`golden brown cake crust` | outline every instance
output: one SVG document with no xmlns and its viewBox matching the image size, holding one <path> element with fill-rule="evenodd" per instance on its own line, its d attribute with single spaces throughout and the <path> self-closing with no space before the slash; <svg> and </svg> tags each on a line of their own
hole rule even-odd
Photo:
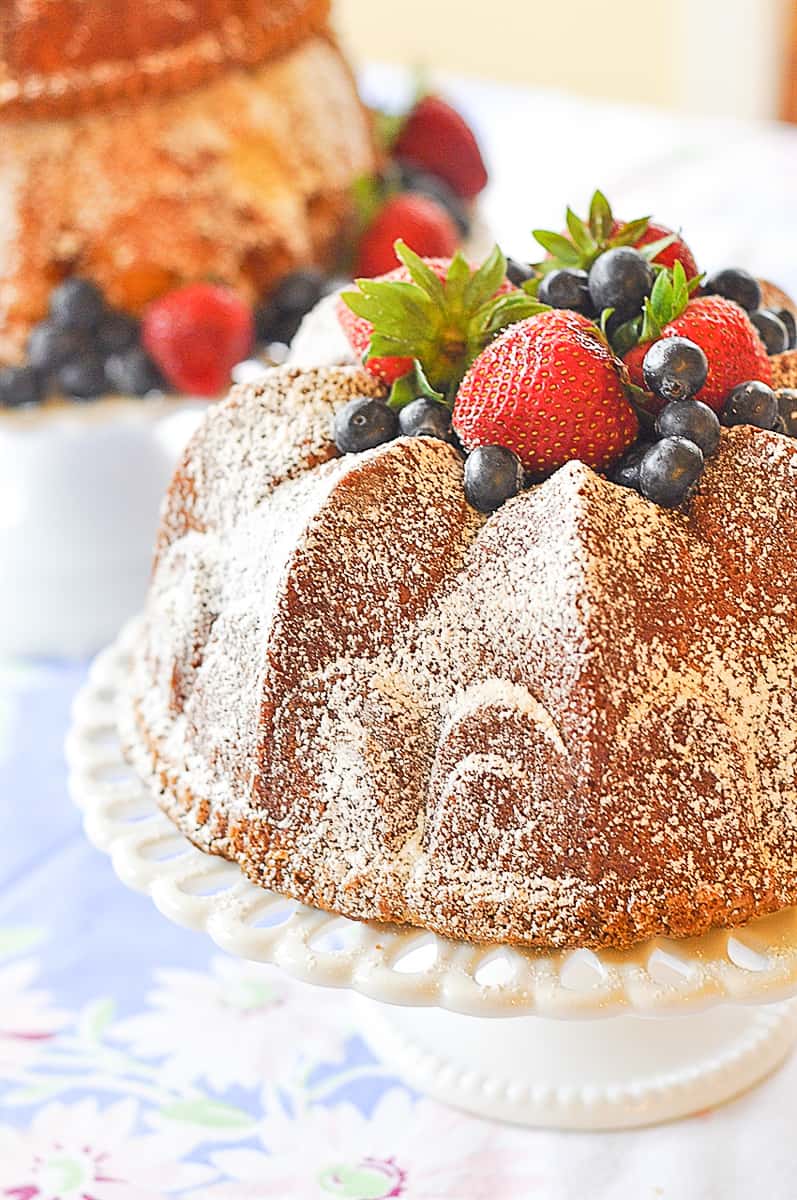
<svg viewBox="0 0 797 1200">
<path fill-rule="evenodd" d="M 770 360 L 773 377 L 773 387 L 777 389 L 784 388 L 797 389 L 797 350 L 792 350 L 773 356 Z"/>
<path fill-rule="evenodd" d="M 179 4 L 155 0 L 5 0 L 0 11 L 0 120 L 57 117 L 106 107 L 112 103 L 165 95 L 196 87 L 233 66 L 255 66 L 284 53 L 327 26 L 330 0 L 179 0 Z"/>
<path fill-rule="evenodd" d="M 740 427 L 726 432 L 687 513 L 664 511 L 574 462 L 484 520 L 464 503 L 460 461 L 452 448 L 432 439 L 401 439 L 363 455 L 335 459 L 329 436 L 332 409 L 375 381 L 356 367 L 298 372 L 285 367 L 215 409 L 189 448 L 165 508 L 159 556 L 123 722 L 129 754 L 172 818 L 199 847 L 235 860 L 255 883 L 350 917 L 407 922 L 469 940 L 544 946 L 624 946 L 656 934 L 688 936 L 797 903 L 797 564 L 797 446 L 782 436 Z"/>
<path fill-rule="evenodd" d="M 263 295 L 289 270 L 305 264 L 330 265 L 339 252 L 341 233 L 350 208 L 350 183 L 374 166 L 372 129 L 348 67 L 333 40 L 324 35 L 306 38 L 291 52 L 254 69 L 229 69 L 210 83 L 179 94 L 54 121 L 11 121 L 2 126 L 0 142 L 0 363 L 20 361 L 31 325 L 44 316 L 53 285 L 70 272 L 88 275 L 101 285 L 111 302 L 133 312 L 171 287 L 208 278 L 223 281 L 251 300 Z"/>
</svg>

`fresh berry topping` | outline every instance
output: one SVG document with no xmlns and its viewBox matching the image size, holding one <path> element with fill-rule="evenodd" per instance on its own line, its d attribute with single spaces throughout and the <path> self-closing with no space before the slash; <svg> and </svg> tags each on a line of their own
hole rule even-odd
<svg viewBox="0 0 797 1200">
<path fill-rule="evenodd" d="M 708 361 L 702 349 L 688 338 L 675 337 L 661 339 L 652 344 L 645 354 L 642 366 L 645 386 L 662 400 L 685 400 L 695 396 L 704 385 L 708 374 Z"/>
<path fill-rule="evenodd" d="M 511 283 L 517 287 L 522 287 L 523 284 L 535 278 L 535 273 L 534 269 L 531 265 L 511 257 L 507 257 L 506 276 Z"/>
<path fill-rule="evenodd" d="M 126 350 L 137 343 L 140 333 L 140 324 L 134 317 L 122 312 L 109 312 L 104 316 L 95 333 L 94 341 L 99 352 L 107 355 L 116 354 Z"/>
<path fill-rule="evenodd" d="M 557 309 L 568 309 L 589 314 L 593 310 L 589 287 L 589 278 L 587 272 L 577 268 L 563 268 L 546 274 L 540 283 L 537 293 L 539 301 Z"/>
<path fill-rule="evenodd" d="M 436 201 L 447 211 L 457 227 L 460 237 L 464 239 L 470 235 L 472 222 L 467 204 L 443 178 L 406 161 L 397 162 L 401 191 L 420 193 Z"/>
<path fill-rule="evenodd" d="M 389 441 L 398 435 L 398 414 L 381 400 L 375 398 L 357 397 L 347 403 L 335 413 L 334 430 L 334 438 L 336 446 L 341 453 L 358 453 Z"/>
<path fill-rule="evenodd" d="M 413 247 L 420 256 L 447 257 L 454 253 L 459 243 L 459 236 L 456 226 L 446 210 L 435 200 L 420 194 L 406 193 L 389 199 L 360 238 L 353 274 L 357 277 L 376 277 L 391 271 L 399 262 L 394 247 L 396 240 L 402 239 Z"/>
<path fill-rule="evenodd" d="M 42 380 L 39 372 L 30 366 L 21 366 L 13 367 L 9 366 L 0 368 L 0 408 L 6 407 L 11 408 L 34 405 L 40 401 L 43 395 Z"/>
<path fill-rule="evenodd" d="M 692 441 L 680 436 L 668 436 L 651 446 L 643 456 L 640 468 L 640 491 L 645 498 L 663 507 L 676 507 L 686 499 L 702 473 L 705 458 L 699 447 Z"/>
<path fill-rule="evenodd" d="M 667 227 L 648 220 L 647 229 L 631 244 L 643 252 L 650 246 L 656 247 L 668 242 L 654 254 L 650 261 L 659 265 L 672 268 L 676 262 L 680 262 L 688 279 L 698 276 L 699 270 L 692 251 L 680 237 Z M 622 227 L 622 223 L 615 222 L 613 228 L 613 237 Z"/>
<path fill-rule="evenodd" d="M 601 191 L 596 191 L 592 197 L 588 219 L 584 221 L 568 208 L 567 213 L 567 230 L 561 233 L 543 230 L 534 230 L 534 237 L 546 251 L 548 256 L 537 268 L 544 272 L 563 267 L 574 267 L 588 270 L 599 256 L 609 249 L 620 246 L 631 246 L 641 251 L 648 261 L 669 267 L 680 261 L 689 279 L 699 272 L 692 252 L 683 240 L 669 228 L 652 222 L 646 216 L 626 223 L 615 219 L 608 201 Z"/>
<path fill-rule="evenodd" d="M 404 265 L 378 280 L 358 279 L 358 290 L 343 293 L 336 313 L 354 353 L 365 360 L 366 369 L 396 387 L 414 371 L 416 377 L 403 400 L 405 404 L 422 394 L 441 393 L 451 398 L 468 365 L 501 328 L 541 310 L 541 306 L 523 291 L 515 290 L 505 277 L 506 261 L 497 247 L 478 269 L 472 269 L 460 253 L 452 259 L 422 259 L 400 241 L 395 248 Z M 428 386 L 414 390 L 419 366 Z"/>
<path fill-rule="evenodd" d="M 750 313 L 750 318 L 766 348 L 768 355 L 771 356 L 785 352 L 788 347 L 789 335 L 785 325 L 774 312 L 767 310 L 759 310 Z"/>
<path fill-rule="evenodd" d="M 271 298 L 272 305 L 279 312 L 301 317 L 307 314 L 319 301 L 325 293 L 326 282 L 323 273 L 318 268 L 304 268 L 287 275 L 278 285 Z"/>
<path fill-rule="evenodd" d="M 790 309 L 784 308 L 780 308 L 772 310 L 785 326 L 787 331 L 788 339 L 787 350 L 797 348 L 797 321 L 794 314 Z"/>
<path fill-rule="evenodd" d="M 651 343 L 661 338 L 684 337 L 698 345 L 708 360 L 709 368 L 706 382 L 695 396 L 716 412 L 720 411 L 730 390 L 738 383 L 757 378 L 768 383 L 772 380 L 772 370 L 766 350 L 747 313 L 736 303 L 718 295 L 690 298 L 690 284 L 678 263 L 673 271 L 662 270 L 646 303 L 639 343 L 623 355 L 632 383 L 644 389 L 643 362 Z M 657 407 L 651 397 L 651 408 Z"/>
<path fill-rule="evenodd" d="M 779 418 L 779 407 L 775 392 L 765 383 L 754 380 L 739 384 L 731 390 L 721 415 L 721 423 L 726 426 L 732 426 L 744 424 L 767 430 L 774 430 Z"/>
<path fill-rule="evenodd" d="M 641 462 L 645 454 L 652 444 L 648 441 L 638 441 L 626 451 L 613 467 L 609 475 L 612 482 L 624 487 L 639 491 L 639 486 Z"/>
<path fill-rule="evenodd" d="M 305 315 L 312 310 L 324 295 L 328 294 L 329 282 L 319 269 L 308 267 L 293 272 L 283 279 L 270 298 L 255 309 L 254 317 L 257 342 L 264 344 L 281 343 L 288 345 L 293 339 Z"/>
<path fill-rule="evenodd" d="M 797 437 L 797 389 L 783 388 L 777 391 L 776 395 L 779 413 L 777 428 L 787 436 L 792 437 Z"/>
<path fill-rule="evenodd" d="M 641 311 L 645 299 L 650 295 L 654 282 L 654 270 L 640 252 L 630 247 L 618 247 L 607 251 L 596 259 L 589 272 L 589 292 L 593 307 L 599 312 L 609 308 L 613 309 L 615 317 L 622 321 L 630 319 Z"/>
<path fill-rule="evenodd" d="M 351 348 L 358 360 L 363 361 L 368 371 L 388 384 L 392 384 L 412 371 L 413 359 L 409 357 L 391 356 L 373 356 L 370 352 L 371 341 L 374 334 L 374 327 L 371 322 L 355 313 L 346 297 L 349 293 L 343 293 L 336 306 L 336 315 Z M 403 267 L 382 277 L 382 281 L 395 279 L 409 280 L 409 274 Z"/>
<path fill-rule="evenodd" d="M 478 195 L 487 184 L 487 172 L 475 136 L 460 114 L 438 96 L 426 95 L 412 108 L 392 148 L 396 156 L 421 166 L 444 180 L 460 196 L 470 200 Z"/>
<path fill-rule="evenodd" d="M 451 431 L 451 411 L 448 406 L 433 399 L 422 397 L 413 401 L 399 412 L 399 430 L 401 435 L 413 437 L 424 436 L 447 440 Z"/>
<path fill-rule="evenodd" d="M 107 383 L 103 359 L 96 351 L 88 350 L 63 365 L 58 371 L 56 377 L 58 387 L 63 394 L 78 399 L 95 399 L 107 391 Z"/>
<path fill-rule="evenodd" d="M 107 358 L 105 364 L 105 372 L 109 388 L 123 394 L 137 396 L 143 396 L 152 391 L 163 389 L 163 380 L 154 362 L 142 347 L 132 346 Z"/>
<path fill-rule="evenodd" d="M 74 276 L 62 283 L 53 291 L 50 302 L 50 318 L 54 324 L 60 328 L 87 333 L 95 330 L 105 314 L 105 303 L 101 290 L 92 281 Z"/>
<path fill-rule="evenodd" d="M 291 343 L 302 321 L 302 317 L 294 314 L 280 312 L 267 301 L 257 307 L 254 311 L 255 333 L 257 343 L 267 346 L 277 343 L 287 346 Z"/>
<path fill-rule="evenodd" d="M 511 450 L 499 445 L 486 445 L 475 448 L 466 458 L 464 470 L 465 495 L 469 503 L 480 512 L 487 513 L 493 512 L 509 499 L 517 494 L 523 486 L 524 474 L 520 460 Z"/>
<path fill-rule="evenodd" d="M 40 323 L 33 328 L 28 339 L 27 350 L 28 364 L 43 372 L 53 372 L 86 350 L 86 342 L 83 335 L 74 331 L 61 329 L 48 320 Z"/>
<path fill-rule="evenodd" d="M 622 382 L 622 365 L 614 356 L 595 325 L 582 315 L 566 310 L 550 310 L 511 326 L 479 355 L 460 384 L 454 407 L 453 425 L 465 449 L 497 444 L 512 450 L 535 476 L 544 477 L 571 459 L 578 459 L 598 470 L 608 468 L 637 437 L 638 423 Z"/>
<path fill-rule="evenodd" d="M 227 287 L 203 283 L 190 285 L 172 292 L 151 304 L 145 311 L 142 324 L 142 344 L 169 381 L 179 390 L 198 395 L 216 396 L 228 386 L 232 367 L 247 357 L 252 345 L 254 332 L 253 318 L 250 308 Z"/>
<path fill-rule="evenodd" d="M 748 272 L 740 268 L 727 268 L 710 275 L 705 281 L 703 287 L 704 294 L 718 295 L 735 302 L 748 311 L 753 312 L 759 308 L 762 297 L 759 282 Z"/>
<path fill-rule="evenodd" d="M 691 399 L 670 401 L 657 416 L 655 431 L 659 437 L 683 437 L 697 445 L 706 458 L 714 454 L 720 442 L 720 423 L 714 411 L 702 402 Z"/>
</svg>

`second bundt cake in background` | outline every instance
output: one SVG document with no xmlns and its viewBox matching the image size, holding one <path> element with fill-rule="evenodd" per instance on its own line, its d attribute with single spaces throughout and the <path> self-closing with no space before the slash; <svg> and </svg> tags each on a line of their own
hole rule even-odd
<svg viewBox="0 0 797 1200">
<path fill-rule="evenodd" d="M 152 0 L 94 0 L 89 4 L 66 0 L 12 1 L 0 13 L 0 189 L 4 201 L 0 228 L 0 363 L 21 361 L 29 328 L 44 316 L 54 284 L 69 274 L 96 280 L 111 303 L 131 313 L 168 290 L 191 281 L 211 278 L 235 287 L 247 301 L 264 296 L 280 278 L 299 265 L 332 263 L 349 207 L 351 181 L 374 168 L 371 122 L 359 99 L 354 80 L 328 28 L 329 0 L 183 0 L 176 6 Z"/>
</svg>

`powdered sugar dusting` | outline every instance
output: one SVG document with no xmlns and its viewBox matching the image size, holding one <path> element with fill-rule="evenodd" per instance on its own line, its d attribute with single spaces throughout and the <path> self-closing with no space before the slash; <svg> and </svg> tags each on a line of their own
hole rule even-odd
<svg viewBox="0 0 797 1200">
<path fill-rule="evenodd" d="M 197 844 L 235 858 L 255 881 L 350 916 L 408 921 L 464 938 L 550 945 L 625 944 L 657 932 L 692 934 L 797 901 L 797 610 L 792 599 L 797 588 L 797 451 L 785 438 L 743 428 L 728 432 L 687 512 L 665 512 L 574 462 L 484 520 L 464 503 L 461 461 L 453 449 L 431 439 L 401 440 L 363 455 L 336 459 L 328 435 L 331 412 L 357 389 L 379 386 L 357 367 L 299 372 L 282 367 L 257 387 L 238 388 L 195 439 L 167 506 L 163 547 L 148 608 L 147 643 L 135 664 L 128 737 L 135 762 L 158 780 L 164 806 Z"/>
</svg>

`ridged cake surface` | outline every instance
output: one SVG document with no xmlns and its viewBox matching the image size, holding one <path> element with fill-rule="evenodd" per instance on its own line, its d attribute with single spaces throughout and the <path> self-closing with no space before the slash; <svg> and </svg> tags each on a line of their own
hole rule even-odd
<svg viewBox="0 0 797 1200">
<path fill-rule="evenodd" d="M 0 120 L 19 117 L 53 118 L 147 95 L 162 95 L 199 85 L 231 66 L 255 66 L 292 48 L 307 35 L 324 30 L 329 14 L 330 0 L 181 0 L 167 4 L 164 0 L 4 0 L 0 17 Z"/>
<path fill-rule="evenodd" d="M 379 394 L 375 380 L 356 367 L 274 370 L 257 386 L 240 387 L 210 414 L 189 448 L 167 499 L 151 593 L 124 720 L 129 753 L 177 824 L 200 847 L 236 860 L 254 882 L 352 917 L 408 922 L 460 938 L 542 946 L 625 945 L 654 934 L 688 935 L 771 911 L 797 900 L 797 557 L 797 448 L 783 437 L 741 427 L 727 432 L 687 512 L 664 511 L 574 462 L 484 519 L 464 502 L 461 461 L 454 448 L 433 439 L 401 439 L 357 456 L 338 457 L 329 434 L 333 410 L 355 394 Z"/>
</svg>

